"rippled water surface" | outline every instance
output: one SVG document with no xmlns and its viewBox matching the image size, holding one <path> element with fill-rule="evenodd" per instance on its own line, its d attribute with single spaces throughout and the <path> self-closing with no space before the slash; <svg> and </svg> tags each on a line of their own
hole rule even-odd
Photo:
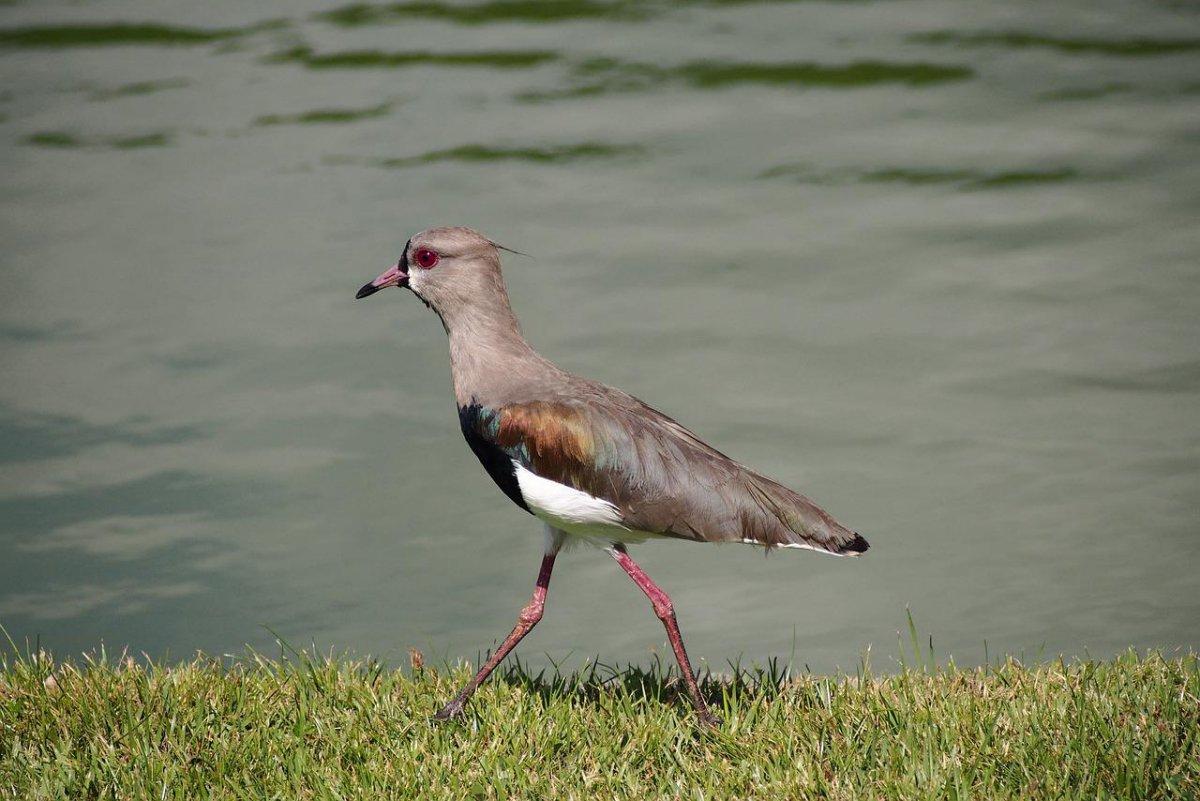
<svg viewBox="0 0 1200 801">
<path fill-rule="evenodd" d="M 445 337 L 435 317 L 401 291 L 353 303 L 354 290 L 395 259 L 410 233 L 433 224 L 471 224 L 532 258 L 507 257 L 509 287 L 529 338 L 562 366 L 621 386 L 680 419 L 721 449 L 812 495 L 874 544 L 861 561 L 726 546 L 654 543 L 635 552 L 675 598 L 692 653 L 713 665 L 778 655 L 819 670 L 853 666 L 868 647 L 885 667 L 909 607 L 940 653 L 970 663 L 996 653 L 1105 655 L 1126 646 L 1200 646 L 1200 13 L 1193 4 L 1166 2 L 623 2 L 175 3 L 18 1 L 0 6 L 0 231 L 0 621 L 14 638 L 74 653 L 102 642 L 160 656 L 272 647 L 273 636 L 398 659 L 410 645 L 436 657 L 472 657 L 507 631 L 531 587 L 543 541 L 538 525 L 496 491 L 461 440 L 450 392 Z M 521 651 L 527 658 L 645 660 L 662 649 L 663 633 L 641 596 L 605 555 L 581 548 L 559 560 L 545 621 Z"/>
</svg>

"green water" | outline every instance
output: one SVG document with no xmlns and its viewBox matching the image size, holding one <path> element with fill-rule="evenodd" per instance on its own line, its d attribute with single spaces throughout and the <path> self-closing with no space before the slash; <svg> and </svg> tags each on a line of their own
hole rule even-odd
<svg viewBox="0 0 1200 801">
<path fill-rule="evenodd" d="M 1175 2 L 620 2 L 160 3 L 16 2 L 0 6 L 0 232 L 0 621 L 14 638 L 71 653 L 103 643 L 159 656 L 273 647 L 273 636 L 399 660 L 410 645 L 434 658 L 472 656 L 506 632 L 531 589 L 543 539 L 538 525 L 496 491 L 459 437 L 443 334 L 435 317 L 401 291 L 353 302 L 354 290 L 395 260 L 409 234 L 435 224 L 470 224 L 532 257 L 506 257 L 509 288 L 530 340 L 563 366 L 625 388 L 678 418 L 722 450 L 813 496 L 873 543 L 864 560 L 675 543 L 648 544 L 634 552 L 675 598 L 692 653 L 713 665 L 778 655 L 820 670 L 853 666 L 868 647 L 886 667 L 908 606 L 939 652 L 970 664 L 997 653 L 1106 655 L 1127 646 L 1200 647 L 1200 11 Z M 559 559 L 545 620 L 521 651 L 527 658 L 648 660 L 665 639 L 644 599 L 606 556 L 583 549 Z"/>
</svg>

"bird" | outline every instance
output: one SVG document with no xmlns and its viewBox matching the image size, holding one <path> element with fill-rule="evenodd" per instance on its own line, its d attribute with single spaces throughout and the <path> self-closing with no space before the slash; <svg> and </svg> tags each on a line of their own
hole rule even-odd
<svg viewBox="0 0 1200 801">
<path fill-rule="evenodd" d="M 460 427 L 469 447 L 496 485 L 515 505 L 544 522 L 544 550 L 532 597 L 519 613 L 516 625 L 458 694 L 433 716 L 438 720 L 461 718 L 472 694 L 542 618 L 555 559 L 564 546 L 583 542 L 606 551 L 641 590 L 664 626 L 688 696 L 702 726 L 720 724 L 703 697 L 685 648 L 672 600 L 630 556 L 628 546 L 654 539 L 755 544 L 770 549 L 808 549 L 844 557 L 866 553 L 869 543 L 804 496 L 722 454 L 678 422 L 624 391 L 566 372 L 538 353 L 523 335 L 502 276 L 500 250 L 509 250 L 469 227 L 432 227 L 409 238 L 397 263 L 356 291 L 356 301 L 391 287 L 406 288 L 439 316 L 448 338 L 452 380 Z"/>
</svg>

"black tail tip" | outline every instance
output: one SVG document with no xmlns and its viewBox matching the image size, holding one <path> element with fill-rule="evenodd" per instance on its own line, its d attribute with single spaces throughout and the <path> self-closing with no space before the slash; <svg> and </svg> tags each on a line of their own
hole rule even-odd
<svg viewBox="0 0 1200 801">
<path fill-rule="evenodd" d="M 840 548 L 837 553 L 840 555 L 853 556 L 857 556 L 862 554 L 869 550 L 870 546 L 866 539 L 856 532 L 853 540 Z"/>
</svg>

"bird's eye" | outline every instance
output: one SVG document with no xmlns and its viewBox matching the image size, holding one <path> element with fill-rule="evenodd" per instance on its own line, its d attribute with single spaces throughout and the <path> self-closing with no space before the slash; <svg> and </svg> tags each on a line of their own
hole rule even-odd
<svg viewBox="0 0 1200 801">
<path fill-rule="evenodd" d="M 439 255 L 435 251 L 421 247 L 414 252 L 413 257 L 418 266 L 424 269 L 431 269 L 436 265 L 439 259 Z"/>
</svg>

